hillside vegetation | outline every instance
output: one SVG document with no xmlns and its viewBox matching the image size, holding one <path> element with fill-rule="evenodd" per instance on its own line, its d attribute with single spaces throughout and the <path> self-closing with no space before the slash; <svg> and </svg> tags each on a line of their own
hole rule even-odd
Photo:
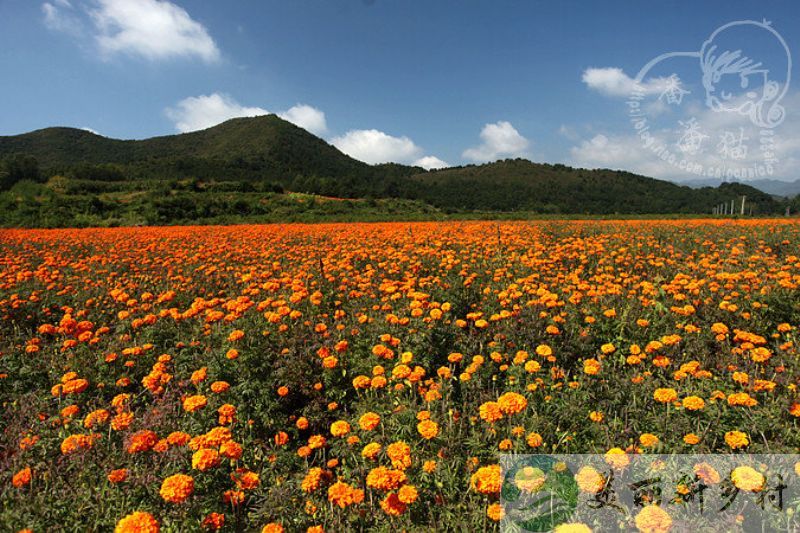
<svg viewBox="0 0 800 533">
<path fill-rule="evenodd" d="M 273 114 L 259 117 L 233 119 L 203 131 L 138 140 L 115 140 L 74 128 L 49 128 L 15 136 L 0 137 L 0 224 L 8 226 L 51 226 L 156 224 L 335 219 L 341 220 L 414 219 L 459 215 L 494 216 L 499 213 L 524 216 L 531 214 L 709 214 L 713 205 L 747 196 L 747 214 L 781 214 L 788 204 L 747 185 L 726 183 L 716 187 L 691 188 L 622 171 L 577 169 L 562 165 L 539 164 L 519 159 L 433 171 L 399 164 L 369 165 L 349 157 L 321 139 Z"/>
</svg>

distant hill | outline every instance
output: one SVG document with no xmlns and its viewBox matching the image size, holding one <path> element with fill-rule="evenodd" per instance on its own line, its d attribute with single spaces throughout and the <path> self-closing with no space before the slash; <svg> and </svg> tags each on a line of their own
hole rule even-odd
<svg viewBox="0 0 800 533">
<path fill-rule="evenodd" d="M 771 195 L 792 198 L 800 193 L 800 179 L 793 181 L 786 181 L 771 179 L 757 179 L 744 182 L 745 184 L 753 187 Z M 694 188 L 707 187 L 716 187 L 723 183 L 730 183 L 717 179 L 697 179 L 680 183 Z"/>
<path fill-rule="evenodd" d="M 722 184 L 716 187 L 694 188 L 621 171 L 581 169 L 517 159 L 431 171 L 400 164 L 369 165 L 349 157 L 325 141 L 273 114 L 259 117 L 233 119 L 203 131 L 138 140 L 115 140 L 74 128 L 49 128 L 15 136 L 0 136 L 0 225 L 50 225 L 200 222 L 206 220 L 269 220 L 292 217 L 293 209 L 299 210 L 303 221 L 317 213 L 346 218 L 351 209 L 370 219 L 383 214 L 407 217 L 471 213 L 482 217 L 490 213 L 571 214 L 709 214 L 714 205 L 747 196 L 747 211 L 756 214 L 783 213 L 784 203 L 746 184 Z M 366 201 L 340 205 L 327 200 L 313 201 L 314 196 Z M 292 193 L 312 195 L 309 201 L 275 197 Z M 399 202 L 375 202 L 371 199 L 395 199 Z"/>
<path fill-rule="evenodd" d="M 709 213 L 714 205 L 747 196 L 748 208 L 753 207 L 755 214 L 780 211 L 779 203 L 763 192 L 744 184 L 723 184 L 716 188 L 706 187 L 697 189 L 621 171 L 603 169 L 589 170 L 560 165 L 538 164 L 522 159 L 514 159 L 476 166 L 457 167 L 414 175 L 411 179 L 417 183 L 417 198 L 442 208 L 480 210 L 524 210 L 549 213 L 624 214 L 649 213 Z"/>
</svg>

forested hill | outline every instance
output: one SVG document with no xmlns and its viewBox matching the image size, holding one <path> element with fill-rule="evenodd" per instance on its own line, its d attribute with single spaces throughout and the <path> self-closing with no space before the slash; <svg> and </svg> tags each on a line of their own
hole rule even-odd
<svg viewBox="0 0 800 533">
<path fill-rule="evenodd" d="M 369 165 L 347 156 L 322 139 L 274 115 L 233 119 L 203 131 L 138 140 L 113 140 L 85 130 L 69 128 L 49 128 L 0 139 L 0 225 L 149 224 L 292 219 L 299 208 L 303 219 L 314 219 L 322 204 L 327 217 L 347 219 L 352 211 L 372 218 L 427 217 L 469 213 L 512 212 L 562 214 L 622 214 L 709 213 L 714 205 L 747 196 L 747 211 L 756 214 L 782 214 L 786 203 L 743 184 L 723 184 L 717 187 L 691 188 L 622 171 L 577 169 L 562 165 L 540 164 L 518 159 L 432 171 L 399 164 Z M 318 197 L 311 209 L 303 202 L 285 200 L 286 195 L 298 193 Z M 322 197 L 348 200 L 343 204 L 332 204 Z"/>
</svg>

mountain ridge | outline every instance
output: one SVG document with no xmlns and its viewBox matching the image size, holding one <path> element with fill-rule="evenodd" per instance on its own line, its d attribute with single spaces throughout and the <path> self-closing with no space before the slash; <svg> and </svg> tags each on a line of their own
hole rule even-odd
<svg viewBox="0 0 800 533">
<path fill-rule="evenodd" d="M 343 153 L 324 140 L 273 114 L 256 117 L 236 118 L 204 130 L 135 140 L 111 139 L 86 130 L 62 127 L 46 128 L 14 136 L 0 136 L 0 192 L 14 215 L 0 219 L 6 225 L 20 218 L 28 220 L 36 214 L 20 215 L 43 196 L 67 205 L 66 197 L 77 203 L 88 217 L 113 216 L 121 211 L 135 216 L 130 198 L 145 198 L 138 207 L 150 212 L 169 199 L 194 194 L 193 201 L 210 205 L 216 200 L 207 193 L 231 193 L 229 209 L 242 211 L 247 203 L 251 212 L 263 213 L 264 195 L 290 192 L 358 200 L 379 198 L 409 201 L 424 212 L 427 206 L 445 213 L 526 212 L 548 214 L 710 214 L 713 206 L 747 196 L 748 212 L 761 215 L 783 213 L 783 203 L 744 183 L 695 188 L 619 170 L 574 168 L 560 164 L 535 163 L 520 158 L 427 171 L 422 168 L 393 163 L 370 166 Z M 167 208 L 156 217 L 145 217 L 148 222 L 173 223 Z M 28 182 L 28 196 L 13 193 Z M 195 210 L 186 208 L 185 216 L 175 218 L 188 221 Z M 64 208 L 71 217 L 77 208 Z M 206 217 L 202 210 L 196 216 Z"/>
</svg>

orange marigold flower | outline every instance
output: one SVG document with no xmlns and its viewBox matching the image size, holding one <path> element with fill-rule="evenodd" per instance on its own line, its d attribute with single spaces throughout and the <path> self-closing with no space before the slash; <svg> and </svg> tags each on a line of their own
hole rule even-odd
<svg viewBox="0 0 800 533">
<path fill-rule="evenodd" d="M 507 392 L 499 397 L 497 401 L 500 409 L 504 414 L 511 415 L 521 412 L 527 407 L 527 399 L 520 394 L 512 392 Z"/>
<path fill-rule="evenodd" d="M 245 468 L 239 468 L 234 472 L 230 476 L 238 488 L 244 490 L 254 490 L 260 486 L 260 478 L 258 474 Z"/>
<path fill-rule="evenodd" d="M 207 405 L 207 398 L 202 395 L 193 395 L 188 397 L 183 400 L 183 409 L 188 412 L 194 412 L 201 409 Z"/>
<path fill-rule="evenodd" d="M 424 438 L 428 440 L 435 438 L 439 432 L 439 425 L 435 422 L 428 419 L 420 421 L 417 425 L 417 429 L 419 434 Z"/>
<path fill-rule="evenodd" d="M 230 389 L 230 384 L 225 381 L 216 381 L 211 384 L 210 388 L 213 393 L 219 394 L 223 393 Z"/>
<path fill-rule="evenodd" d="M 172 503 L 182 503 L 191 495 L 194 489 L 194 479 L 190 476 L 183 474 L 175 474 L 163 480 L 160 490 L 161 497 L 166 501 Z"/>
<path fill-rule="evenodd" d="M 308 447 L 313 450 L 325 447 L 327 443 L 327 439 L 321 435 L 312 435 L 308 440 Z"/>
<path fill-rule="evenodd" d="M 390 516 L 398 516 L 405 512 L 408 506 L 400 500 L 396 493 L 393 492 L 386 495 L 380 503 L 381 507 L 386 514 Z"/>
<path fill-rule="evenodd" d="M 503 412 L 500 407 L 498 403 L 493 401 L 489 401 L 482 404 L 479 408 L 479 415 L 484 421 L 489 423 L 493 423 L 503 418 Z"/>
<path fill-rule="evenodd" d="M 365 431 L 370 431 L 375 429 L 379 425 L 381 418 L 377 413 L 372 412 L 368 412 L 361 416 L 358 423 L 360 428 Z"/>
<path fill-rule="evenodd" d="M 219 465 L 220 461 L 220 457 L 218 451 L 211 449 L 200 449 L 193 454 L 192 459 L 192 468 L 202 471 L 206 471 Z"/>
<path fill-rule="evenodd" d="M 748 437 L 746 433 L 737 430 L 726 432 L 724 439 L 726 443 L 731 449 L 735 449 L 742 448 L 748 446 L 750 442 Z"/>
<path fill-rule="evenodd" d="M 13 475 L 12 480 L 12 485 L 17 488 L 21 488 L 30 484 L 32 477 L 32 471 L 30 467 L 26 467 Z"/>
<path fill-rule="evenodd" d="M 221 513 L 211 512 L 204 519 L 202 523 L 203 527 L 210 530 L 215 531 L 220 529 L 224 526 L 225 520 L 225 515 Z"/>
<path fill-rule="evenodd" d="M 155 446 L 158 441 L 158 437 L 156 433 L 150 430 L 142 430 L 131 435 L 126 451 L 130 454 L 149 451 Z"/>
<path fill-rule="evenodd" d="M 483 494 L 496 494 L 500 492 L 502 480 L 501 469 L 499 464 L 480 467 L 471 477 L 470 482 L 473 489 Z"/>
<path fill-rule="evenodd" d="M 528 445 L 532 448 L 536 448 L 542 446 L 543 442 L 543 438 L 538 432 L 533 432 L 527 435 L 526 441 Z"/>
<path fill-rule="evenodd" d="M 411 504 L 415 502 L 418 498 L 418 491 L 416 487 L 412 485 L 407 484 L 400 487 L 397 493 L 398 497 L 403 503 L 407 504 Z"/>
<path fill-rule="evenodd" d="M 94 442 L 100 435 L 93 435 L 75 434 L 67 437 L 61 442 L 61 451 L 63 455 L 68 455 L 82 449 L 90 449 L 94 444 Z"/>
<path fill-rule="evenodd" d="M 129 472 L 125 467 L 120 469 L 116 469 L 111 471 L 107 474 L 107 478 L 109 482 L 114 483 L 114 484 L 123 482 L 127 479 Z"/>
<path fill-rule="evenodd" d="M 221 457 L 225 457 L 231 459 L 237 460 L 241 458 L 243 453 L 243 447 L 238 443 L 232 440 L 221 443 L 219 451 Z"/>
<path fill-rule="evenodd" d="M 334 505 L 344 508 L 350 505 L 361 503 L 364 498 L 364 491 L 360 489 L 356 489 L 346 483 L 338 481 L 328 488 L 328 500 Z"/>
<path fill-rule="evenodd" d="M 404 470 L 411 465 L 410 446 L 403 441 L 397 441 L 387 446 L 386 452 L 392 463 L 392 467 Z"/>
<path fill-rule="evenodd" d="M 496 522 L 501 521 L 505 514 L 503 506 L 499 503 L 493 503 L 488 506 L 486 511 L 487 517 Z"/>
<path fill-rule="evenodd" d="M 176 446 L 181 446 L 185 445 L 190 441 L 191 437 L 190 435 L 184 432 L 177 431 L 169 434 L 167 438 L 167 442 L 171 445 Z"/>
<path fill-rule="evenodd" d="M 635 516 L 635 524 L 638 530 L 644 533 L 665 533 L 669 531 L 672 525 L 672 520 L 669 514 L 657 505 L 647 505 Z"/>
<path fill-rule="evenodd" d="M 677 393 L 674 389 L 670 388 L 659 388 L 654 391 L 653 397 L 655 401 L 662 403 L 670 403 L 675 401 L 678 397 Z"/>
<path fill-rule="evenodd" d="M 157 520 L 149 513 L 141 511 L 136 511 L 119 520 L 115 528 L 115 533 L 159 533 L 160 526 Z"/>
<path fill-rule="evenodd" d="M 373 488 L 386 491 L 396 489 L 405 482 L 407 478 L 404 472 L 401 470 L 390 469 L 383 466 L 378 466 L 370 471 L 367 476 L 366 481 L 367 486 Z"/>
</svg>

